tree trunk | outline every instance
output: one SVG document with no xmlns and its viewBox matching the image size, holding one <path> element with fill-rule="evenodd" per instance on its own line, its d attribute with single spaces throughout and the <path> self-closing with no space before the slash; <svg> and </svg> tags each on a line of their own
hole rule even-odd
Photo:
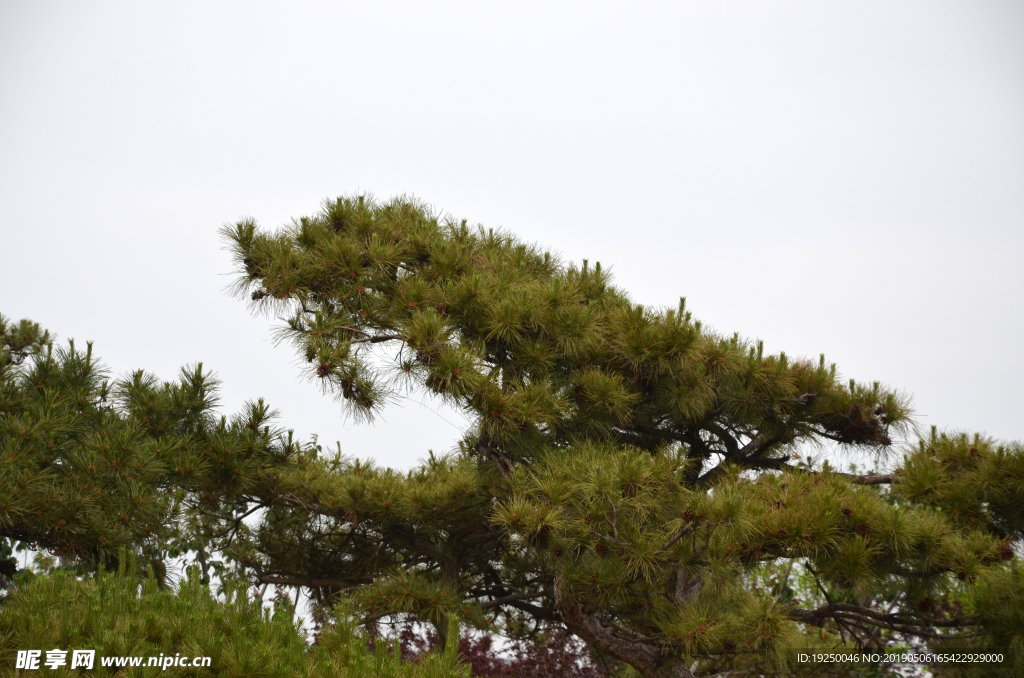
<svg viewBox="0 0 1024 678">
<path fill-rule="evenodd" d="M 675 658 L 662 652 L 651 642 L 638 634 L 604 622 L 596 615 L 585 615 L 580 604 L 569 596 L 560 573 L 555 578 L 555 602 L 563 622 L 570 631 L 581 638 L 592 647 L 630 665 L 645 678 L 695 678 L 689 669 Z"/>
</svg>

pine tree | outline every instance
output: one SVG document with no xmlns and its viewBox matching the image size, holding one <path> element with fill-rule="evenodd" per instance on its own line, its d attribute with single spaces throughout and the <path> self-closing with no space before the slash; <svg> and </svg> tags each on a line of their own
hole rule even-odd
<svg viewBox="0 0 1024 678">
<path fill-rule="evenodd" d="M 56 347 L 54 336 L 29 320 L 13 323 L 0 315 L 0 558 L 0 586 L 6 589 L 0 607 L 0 675 L 11 675 L 16 649 L 93 649 L 100 656 L 208 656 L 213 662 L 201 675 L 334 676 L 448 677 L 470 674 L 455 651 L 425 658 L 415 665 L 401 661 L 394 648 L 383 642 L 373 649 L 343 608 L 334 609 L 314 648 L 296 625 L 293 606 L 284 598 L 269 616 L 259 598 L 248 595 L 248 583 L 227 569 L 220 570 L 224 600 L 211 595 L 208 563 L 210 525 L 201 518 L 208 511 L 242 526 L 240 498 L 253 493 L 255 481 L 287 462 L 296 463 L 299 447 L 270 423 L 276 414 L 262 401 L 251 402 L 231 420 L 215 415 L 218 381 L 199 364 L 183 368 L 176 382 L 163 382 L 140 370 L 112 382 L 89 343 L 83 352 L 71 340 L 65 348 Z M 195 550 L 203 567 L 193 569 L 173 592 L 163 561 Z M 13 554 L 15 544 L 58 557 L 42 559 L 50 571 L 18 570 Z M 96 676 L 123 675 L 124 670 L 95 664 Z M 168 675 L 197 675 L 196 670 L 170 667 Z M 79 674 L 64 667 L 54 675 Z"/>
<path fill-rule="evenodd" d="M 885 456 L 912 427 L 908 398 L 878 383 L 843 382 L 832 364 L 764 352 L 762 344 L 706 330 L 685 308 L 653 309 L 629 300 L 600 265 L 568 264 L 507 234 L 436 217 L 422 204 L 406 198 L 380 203 L 360 195 L 326 202 L 320 212 L 268 233 L 248 219 L 224 230 L 241 270 L 237 288 L 256 308 L 287 319 L 279 335 L 295 344 L 313 377 L 357 418 L 371 418 L 407 388 L 422 388 L 473 419 L 453 456 L 437 458 L 405 475 L 308 448 L 257 481 L 246 502 L 267 509 L 259 528 L 249 533 L 224 520 L 217 529 L 229 551 L 265 582 L 303 586 L 324 603 L 351 591 L 369 622 L 401 613 L 438 625 L 453 610 L 469 624 L 525 636 L 554 623 L 563 625 L 598 652 L 649 676 L 706 675 L 718 668 L 776 665 L 793 649 L 816 645 L 999 648 L 1020 671 L 1024 636 L 1024 581 L 1016 556 L 1024 526 L 1024 449 L 975 436 L 932 433 L 890 473 L 849 474 L 805 459 L 820 444 Z"/>
<path fill-rule="evenodd" d="M 66 565 L 92 571 L 101 564 L 115 565 L 123 548 L 139 556 L 141 565 L 152 565 L 162 577 L 163 559 L 191 546 L 201 548 L 201 532 L 184 525 L 185 508 L 206 504 L 219 507 L 230 504 L 256 473 L 288 455 L 287 445 L 279 445 L 279 432 L 268 427 L 273 414 L 263 401 L 248 403 L 246 411 L 229 421 L 215 416 L 217 381 L 199 365 L 183 368 L 176 382 L 162 382 L 141 370 L 112 382 L 89 343 L 83 352 L 71 341 L 59 348 L 49 333 L 27 319 L 15 324 L 0 315 L 0 538 L 7 556 L 15 543 L 54 554 Z M 13 576 L 17 560 L 5 558 L 0 575 Z"/>
</svg>

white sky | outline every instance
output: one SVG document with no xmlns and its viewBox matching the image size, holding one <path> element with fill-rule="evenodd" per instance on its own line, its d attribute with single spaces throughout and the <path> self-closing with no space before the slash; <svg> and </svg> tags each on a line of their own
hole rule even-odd
<svg viewBox="0 0 1024 678">
<path fill-rule="evenodd" d="M 1024 320 L 1024 5 L 1018 2 L 940 2 L 474 3 L 40 2 L 0 0 L 0 313 L 37 320 L 64 338 L 91 339 L 114 373 L 142 367 L 171 378 L 182 363 L 201 360 L 224 378 L 224 409 L 235 410 L 246 397 L 266 396 L 302 438 L 315 432 L 347 453 L 402 467 L 451 446 L 459 430 L 418 404 L 392 409 L 372 428 L 343 422 L 338 405 L 298 378 L 291 347 L 272 348 L 268 323 L 225 294 L 231 266 L 216 234 L 218 226 L 249 214 L 270 228 L 316 209 L 323 198 L 356 191 L 415 194 L 448 214 L 516 232 L 576 260 L 586 257 L 613 266 L 618 283 L 642 303 L 673 306 L 683 294 L 696 315 L 718 331 L 764 339 L 766 350 L 813 357 L 823 351 L 847 377 L 882 381 L 914 394 L 919 423 L 1024 440 L 1021 339 Z"/>
</svg>

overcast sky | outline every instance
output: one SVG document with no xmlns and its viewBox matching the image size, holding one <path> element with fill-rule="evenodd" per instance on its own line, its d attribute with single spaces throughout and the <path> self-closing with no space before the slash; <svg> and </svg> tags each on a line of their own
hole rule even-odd
<svg viewBox="0 0 1024 678">
<path fill-rule="evenodd" d="M 64 338 L 90 339 L 115 374 L 142 366 L 167 379 L 184 363 L 200 360 L 223 378 L 224 410 L 236 410 L 246 398 L 265 396 L 304 439 L 314 432 L 346 453 L 408 468 L 430 448 L 447 451 L 459 434 L 459 415 L 411 402 L 369 427 L 343 422 L 339 406 L 300 379 L 291 347 L 273 347 L 269 323 L 226 294 L 232 265 L 217 236 L 218 226 L 250 215 L 269 228 L 316 210 L 322 199 L 345 193 L 414 194 L 446 214 L 510 231 L 560 252 L 566 260 L 600 260 L 638 303 L 674 306 L 683 295 L 696 316 L 720 332 L 764 339 L 766 350 L 834 360 L 845 377 L 883 382 L 913 394 L 918 423 L 1024 440 L 1024 268 L 1024 4 L 1017 2 L 944 2 L 470 3 L 46 2 L 0 1 L 0 313 L 37 320 Z"/>
</svg>

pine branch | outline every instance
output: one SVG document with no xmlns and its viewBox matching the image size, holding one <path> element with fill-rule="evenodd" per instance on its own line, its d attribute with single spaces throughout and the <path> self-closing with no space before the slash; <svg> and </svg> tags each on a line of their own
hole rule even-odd
<svg viewBox="0 0 1024 678">
<path fill-rule="evenodd" d="M 374 578 L 369 576 L 342 578 L 325 578 L 285 576 L 268 573 L 259 562 L 249 559 L 238 559 L 241 563 L 251 568 L 257 580 L 265 584 L 272 584 L 286 586 L 294 586 L 314 588 L 319 587 L 327 587 L 345 590 L 351 590 L 372 582 Z"/>
<path fill-rule="evenodd" d="M 520 601 L 534 599 L 544 597 L 546 593 L 527 593 L 517 593 L 502 597 L 490 600 L 481 604 L 481 609 L 488 609 Z"/>
<path fill-rule="evenodd" d="M 860 475 L 838 472 L 833 474 L 845 478 L 854 484 L 870 486 L 888 484 L 894 484 L 900 482 L 899 476 L 891 473 L 887 474 L 877 474 L 873 473 Z"/>
<path fill-rule="evenodd" d="M 352 340 L 348 343 L 355 344 L 368 343 L 373 344 L 396 340 L 408 342 L 409 338 L 403 335 L 371 335 L 360 339 Z"/>
<path fill-rule="evenodd" d="M 581 604 L 571 599 L 566 592 L 567 586 L 562 580 L 562 574 L 557 574 L 554 586 L 556 605 L 563 622 L 570 631 L 601 652 L 628 663 L 645 678 L 693 678 L 693 674 L 671 654 L 663 653 L 651 639 L 646 639 L 617 625 L 610 625 L 596 615 L 585 615 Z"/>
</svg>

